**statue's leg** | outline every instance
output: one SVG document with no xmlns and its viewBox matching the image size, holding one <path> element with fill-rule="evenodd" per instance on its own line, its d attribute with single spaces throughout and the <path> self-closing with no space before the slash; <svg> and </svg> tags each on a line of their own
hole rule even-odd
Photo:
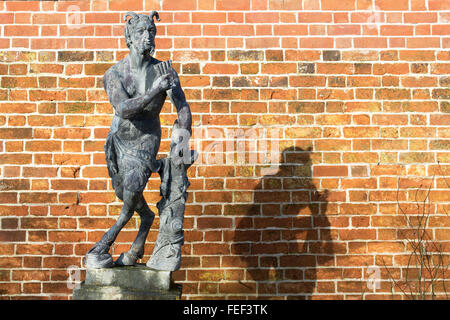
<svg viewBox="0 0 450 320">
<path fill-rule="evenodd" d="M 123 204 L 120 215 L 114 226 L 109 229 L 107 233 L 106 232 L 101 241 L 111 246 L 114 241 L 121 230 L 131 218 L 133 215 L 136 204 L 139 194 L 125 189 L 123 191 Z"/>
<path fill-rule="evenodd" d="M 141 221 L 139 230 L 137 236 L 135 240 L 131 246 L 130 250 L 124 253 L 117 259 L 116 264 L 121 265 L 134 265 L 138 259 L 143 257 L 144 251 L 144 247 L 147 236 L 150 228 L 153 222 L 155 215 L 148 206 L 142 194 L 141 193 L 137 204 L 135 210 L 140 216 Z"/>
<path fill-rule="evenodd" d="M 141 253 L 139 257 L 142 257 L 144 250 L 144 245 L 150 228 L 155 218 L 155 214 L 149 207 L 143 196 L 141 196 L 140 200 L 136 208 L 136 212 L 140 215 L 141 222 L 137 237 L 132 245 L 131 250 Z"/>
<path fill-rule="evenodd" d="M 86 256 L 86 266 L 94 268 L 103 268 L 112 267 L 113 263 L 111 255 L 108 253 L 111 245 L 115 240 L 121 229 L 123 228 L 133 215 L 139 195 L 139 193 L 132 192 L 125 189 L 123 189 L 123 201 L 124 203 L 119 217 L 115 224 L 105 233 L 101 240 L 94 245 L 90 250 Z"/>
</svg>

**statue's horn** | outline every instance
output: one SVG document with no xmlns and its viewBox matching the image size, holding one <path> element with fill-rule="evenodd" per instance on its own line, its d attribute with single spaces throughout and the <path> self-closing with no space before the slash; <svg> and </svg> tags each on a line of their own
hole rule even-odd
<svg viewBox="0 0 450 320">
<path fill-rule="evenodd" d="M 128 16 L 131 16 L 132 18 L 130 20 L 134 18 L 138 18 L 138 15 L 134 12 L 126 12 L 124 16 L 123 20 L 126 21 Z"/>
<path fill-rule="evenodd" d="M 157 11 L 153 11 L 150 13 L 150 17 L 153 22 L 153 18 L 156 16 L 157 21 L 160 21 L 159 15 Z"/>
</svg>

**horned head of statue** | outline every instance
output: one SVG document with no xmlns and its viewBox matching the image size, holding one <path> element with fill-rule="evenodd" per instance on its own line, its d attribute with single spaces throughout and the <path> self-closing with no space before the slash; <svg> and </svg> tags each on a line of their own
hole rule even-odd
<svg viewBox="0 0 450 320">
<path fill-rule="evenodd" d="M 151 48 L 151 54 L 155 53 L 154 52 L 154 40 L 157 30 L 154 21 L 155 16 L 157 21 L 161 21 L 159 15 L 157 11 L 152 11 L 149 15 L 143 14 L 138 14 L 134 12 L 126 12 L 123 18 L 125 22 L 124 34 L 126 43 L 129 49 L 133 43 L 139 41 L 141 34 L 136 34 L 136 31 L 142 30 L 142 32 L 146 30 L 148 31 L 148 38 L 142 40 L 140 41 L 148 42 Z M 129 20 L 128 17 L 132 17 Z"/>
</svg>

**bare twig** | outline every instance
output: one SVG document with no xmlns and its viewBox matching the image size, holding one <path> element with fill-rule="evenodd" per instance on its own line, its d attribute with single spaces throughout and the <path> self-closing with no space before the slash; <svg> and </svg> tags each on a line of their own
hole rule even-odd
<svg viewBox="0 0 450 320">
<path fill-rule="evenodd" d="M 382 259 L 385 268 L 392 283 L 391 288 L 392 296 L 394 287 L 398 287 L 406 299 L 419 299 L 436 298 L 436 284 L 442 280 L 444 294 L 448 299 L 445 280 L 445 274 L 449 267 L 444 262 L 444 250 L 441 243 L 437 243 L 434 238 L 428 231 L 430 217 L 432 210 L 430 198 L 431 190 L 435 182 L 436 177 L 434 174 L 430 183 L 425 192 L 423 201 L 419 201 L 419 192 L 423 190 L 424 184 L 422 183 L 416 190 L 414 196 L 414 200 L 416 211 L 415 215 L 410 215 L 402 208 L 399 198 L 400 187 L 399 178 L 397 180 L 397 204 L 399 211 L 405 219 L 407 232 L 403 237 L 406 242 L 410 252 L 405 270 L 404 282 L 394 278 L 391 272 Z M 415 279 L 411 279 L 410 274 L 413 270 L 417 273 Z M 442 176 L 447 186 L 450 187 L 444 175 Z M 442 171 L 439 163 L 439 170 Z M 403 230 L 399 230 L 400 235 Z"/>
</svg>

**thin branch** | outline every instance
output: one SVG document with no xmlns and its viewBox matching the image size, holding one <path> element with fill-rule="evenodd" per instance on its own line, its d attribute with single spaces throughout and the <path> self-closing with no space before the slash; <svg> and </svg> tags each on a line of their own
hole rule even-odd
<svg viewBox="0 0 450 320">
<path fill-rule="evenodd" d="M 399 211 L 405 219 L 407 230 L 411 231 L 412 235 L 405 235 L 405 239 L 410 248 L 410 252 L 405 270 L 405 290 L 394 277 L 386 265 L 383 258 L 383 264 L 391 280 L 391 290 L 392 294 L 394 285 L 399 288 L 405 297 L 413 299 L 428 299 L 426 298 L 436 299 L 436 283 L 440 280 L 438 275 L 441 270 L 442 276 L 443 288 L 447 298 L 448 297 L 445 280 L 445 273 L 448 269 L 449 265 L 444 266 L 444 257 L 442 244 L 434 241 L 434 237 L 428 233 L 428 229 L 431 213 L 431 203 L 430 198 L 431 190 L 435 184 L 436 178 L 434 174 L 424 195 L 423 201 L 418 200 L 419 191 L 423 190 L 424 185 L 422 182 L 416 190 L 414 196 L 414 201 L 417 212 L 414 216 L 416 221 L 413 223 L 411 218 L 403 209 L 400 203 L 399 190 L 400 192 L 399 176 L 397 179 L 397 204 Z M 412 268 L 417 272 L 416 278 L 414 287 L 409 277 L 409 273 Z M 445 183 L 450 187 L 444 176 Z M 442 171 L 440 165 L 438 169 Z M 444 213 L 448 216 L 447 212 Z"/>
</svg>

